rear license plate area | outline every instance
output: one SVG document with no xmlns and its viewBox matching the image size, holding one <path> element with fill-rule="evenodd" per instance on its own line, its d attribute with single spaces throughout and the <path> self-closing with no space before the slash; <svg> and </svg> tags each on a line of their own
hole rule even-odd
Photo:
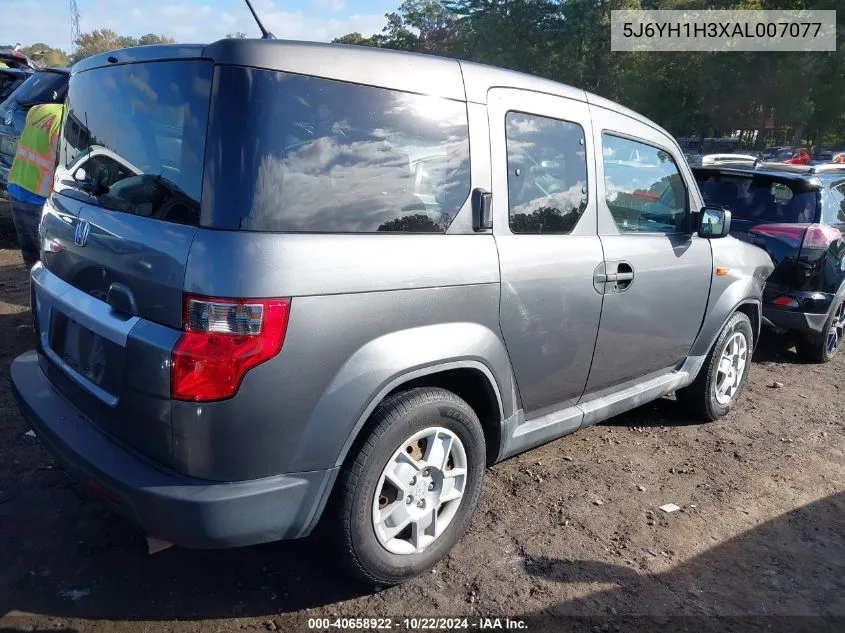
<svg viewBox="0 0 845 633">
<path fill-rule="evenodd" d="M 54 310 L 51 317 L 49 342 L 52 351 L 69 367 L 78 374 L 98 387 L 112 394 L 117 394 L 122 372 L 123 349 L 119 346 L 93 332 L 64 314 Z"/>
</svg>

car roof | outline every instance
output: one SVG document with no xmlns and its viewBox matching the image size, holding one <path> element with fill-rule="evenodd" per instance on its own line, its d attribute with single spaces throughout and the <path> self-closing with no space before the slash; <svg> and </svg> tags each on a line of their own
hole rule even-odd
<svg viewBox="0 0 845 633">
<path fill-rule="evenodd" d="M 105 52 L 82 60 L 73 66 L 72 73 L 83 72 L 97 67 L 144 61 L 207 58 L 221 65 L 238 65 L 314 76 L 381 87 L 396 90 L 485 104 L 488 90 L 494 87 L 518 88 L 570 98 L 620 113 L 648 125 L 672 138 L 666 131 L 649 119 L 616 103 L 572 86 L 514 71 L 440 56 L 372 47 L 286 40 L 244 39 L 223 39 L 210 44 L 182 44 L 142 46 Z"/>
</svg>

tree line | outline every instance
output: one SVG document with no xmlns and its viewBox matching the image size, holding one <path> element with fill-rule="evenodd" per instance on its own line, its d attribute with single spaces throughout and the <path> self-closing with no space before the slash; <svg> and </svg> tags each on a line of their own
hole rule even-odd
<svg viewBox="0 0 845 633">
<path fill-rule="evenodd" d="M 85 58 L 102 52 L 141 45 L 175 43 L 174 39 L 167 36 L 150 33 L 139 37 L 121 35 L 110 29 L 98 29 L 80 35 L 74 42 L 74 50 L 70 53 L 58 48 L 52 47 L 42 42 L 35 43 L 20 49 L 26 55 L 42 66 L 61 67 L 67 67 Z"/>
<path fill-rule="evenodd" d="M 661 124 L 677 137 L 711 137 L 738 136 L 750 148 L 773 144 L 804 144 L 816 147 L 845 145 L 845 0 L 405 0 L 397 10 L 386 15 L 387 23 L 382 33 L 367 36 L 353 32 L 333 41 L 341 43 L 438 54 L 518 70 L 579 87 L 626 105 Z M 610 11 L 616 9 L 709 9 L 835 9 L 837 13 L 837 51 L 830 53 L 768 52 L 694 53 L 690 52 L 610 52 Z"/>
</svg>

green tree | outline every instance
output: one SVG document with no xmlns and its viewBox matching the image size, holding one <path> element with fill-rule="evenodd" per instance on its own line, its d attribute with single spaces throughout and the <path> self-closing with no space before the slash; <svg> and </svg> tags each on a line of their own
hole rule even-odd
<svg viewBox="0 0 845 633">
<path fill-rule="evenodd" d="M 25 54 L 43 66 L 62 67 L 67 67 L 70 63 L 70 56 L 63 50 L 51 47 L 44 43 L 36 43 L 21 49 Z"/>
<path fill-rule="evenodd" d="M 71 58 L 72 62 L 76 62 L 87 57 L 103 52 L 111 50 L 115 50 L 123 47 L 120 36 L 112 30 L 108 29 L 98 29 L 90 32 L 81 34 L 74 42 L 76 48 Z"/>
<path fill-rule="evenodd" d="M 440 54 L 518 70 L 570 84 L 619 102 L 655 120 L 677 136 L 739 136 L 746 144 L 793 143 L 845 145 L 845 110 L 842 98 L 845 81 L 845 0 L 406 0 L 393 12 L 386 15 L 387 24 L 382 33 L 368 37 L 355 32 L 334 40 L 338 42 Z M 614 52 L 610 50 L 610 11 L 622 9 L 837 9 L 837 51 L 820 53 L 780 52 Z M 774 118 L 775 129 L 767 129 L 766 122 Z"/>
<path fill-rule="evenodd" d="M 237 31 L 237 32 L 230 33 L 232 32 L 226 34 L 225 37 L 229 39 L 243 39 L 247 38 L 247 33 L 245 32 Z"/>
<path fill-rule="evenodd" d="M 89 56 L 108 51 L 141 45 L 162 44 L 176 43 L 174 39 L 163 35 L 158 35 L 150 33 L 137 38 L 132 36 L 121 36 L 109 29 L 98 29 L 81 35 L 75 42 L 76 49 L 70 60 L 74 63 Z"/>
<path fill-rule="evenodd" d="M 360 32 L 353 32 L 332 40 L 333 43 L 345 44 L 350 45 L 369 46 L 376 47 L 380 46 L 384 36 L 376 35 L 365 37 Z"/>
</svg>

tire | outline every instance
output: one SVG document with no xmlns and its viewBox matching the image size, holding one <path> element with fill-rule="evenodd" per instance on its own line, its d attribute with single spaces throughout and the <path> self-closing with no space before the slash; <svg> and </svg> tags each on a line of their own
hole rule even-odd
<svg viewBox="0 0 845 633">
<path fill-rule="evenodd" d="M 808 361 L 818 363 L 826 363 L 832 360 L 840 349 L 845 346 L 845 297 L 841 297 L 833 306 L 824 326 L 823 333 L 817 336 L 799 335 L 795 346 L 799 356 Z M 835 341 L 830 340 L 833 336 L 837 337 Z"/>
<path fill-rule="evenodd" d="M 333 522 L 337 531 L 333 536 L 351 573 L 367 583 L 384 586 L 401 583 L 431 568 L 444 558 L 466 531 L 480 495 L 486 463 L 486 452 L 483 431 L 477 416 L 467 403 L 451 392 L 438 388 L 422 387 L 395 394 L 379 405 L 369 419 L 365 440 L 361 442 L 353 460 L 347 463 L 340 476 L 337 504 L 339 514 Z M 434 520 L 441 532 L 436 536 L 430 533 L 431 526 L 421 531 L 413 523 L 391 540 L 386 533 L 398 529 L 402 520 L 386 528 L 388 521 L 378 521 L 374 512 L 376 502 L 387 516 L 393 512 L 404 517 L 421 513 L 430 521 L 435 508 Z M 398 464 L 395 478 L 407 486 L 404 492 L 384 478 L 387 467 Z M 432 447 L 431 462 L 442 462 L 442 468 L 409 466 L 411 462 L 423 463 L 429 443 Z M 463 484 L 461 498 L 441 501 L 456 494 Z M 451 476 L 449 471 L 460 472 L 465 467 L 465 475 Z M 417 434 L 431 434 L 410 442 Z M 448 450 L 444 451 L 447 439 L 450 443 Z M 426 544 L 422 545 L 423 539 L 433 539 Z M 408 472 L 415 476 L 409 481 Z"/>
<path fill-rule="evenodd" d="M 714 421 L 727 415 L 739 399 L 747 380 L 754 343 L 753 330 L 748 316 L 741 312 L 736 312 L 730 317 L 709 353 L 698 375 L 692 384 L 676 392 L 677 399 L 690 413 L 707 421 Z M 733 365 L 733 379 L 729 380 L 728 375 L 719 368 L 728 346 L 738 339 L 743 337 L 745 345 L 745 355 L 741 370 Z M 725 380 L 732 386 L 727 393 L 717 393 L 717 389 L 724 384 Z"/>
</svg>

